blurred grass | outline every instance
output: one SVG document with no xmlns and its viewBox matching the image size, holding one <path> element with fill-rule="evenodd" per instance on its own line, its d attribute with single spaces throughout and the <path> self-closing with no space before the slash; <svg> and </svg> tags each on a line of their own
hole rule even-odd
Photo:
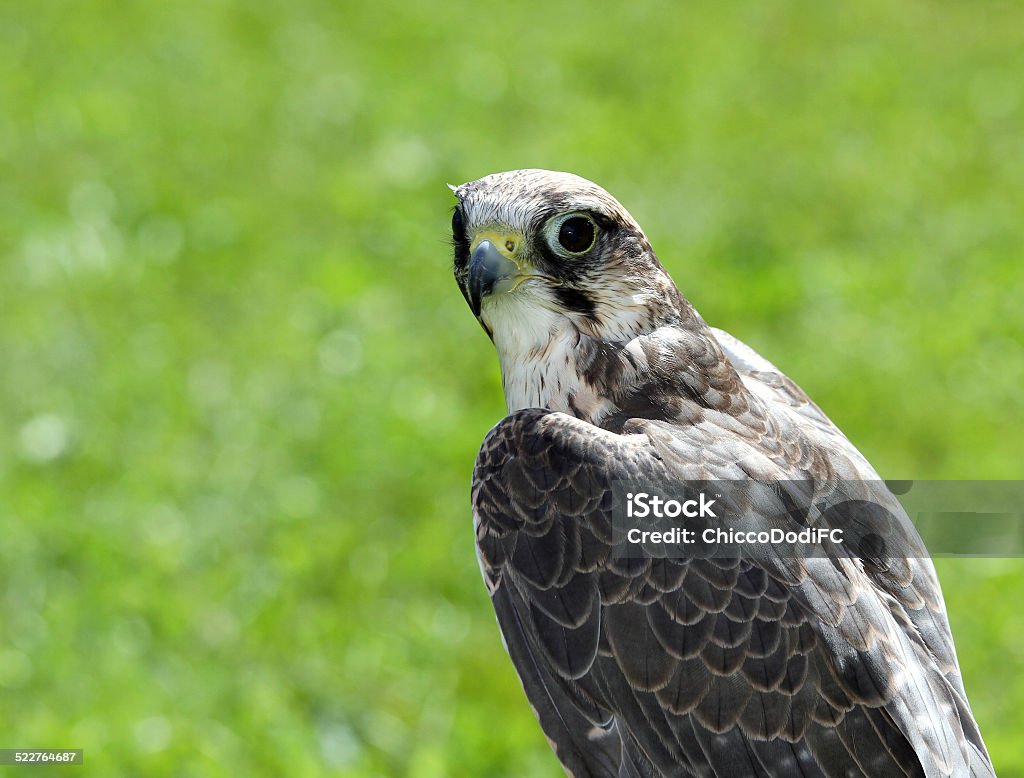
<svg viewBox="0 0 1024 778">
<path fill-rule="evenodd" d="M 572 170 L 602 183 L 634 212 L 684 291 L 710 321 L 747 340 L 802 384 L 888 478 L 1019 478 L 1021 458 L 1024 206 L 1024 10 L 1018 4 L 731 2 L 686 7 L 655 1 L 605 9 L 573 2 L 394 4 L 301 2 L 0 3 L 0 435 L 0 746 L 84 747 L 90 776 L 532 776 L 560 774 L 510 671 L 475 564 L 468 506 L 469 471 L 480 439 L 504 409 L 495 358 L 450 278 L 448 183 L 525 165 Z M 970 698 L 1001 776 L 1024 775 L 1024 564 L 1019 560 L 938 561 Z"/>
</svg>

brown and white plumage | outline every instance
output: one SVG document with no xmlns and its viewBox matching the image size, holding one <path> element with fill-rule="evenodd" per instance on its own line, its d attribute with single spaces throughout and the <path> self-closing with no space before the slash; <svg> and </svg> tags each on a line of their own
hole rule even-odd
<svg viewBox="0 0 1024 778">
<path fill-rule="evenodd" d="M 751 480 L 791 483 L 879 482 L 873 468 L 795 383 L 738 340 L 708 326 L 677 290 L 631 215 L 599 186 L 570 174 L 525 170 L 494 175 L 458 187 L 454 226 L 456 280 L 498 351 L 509 414 L 488 433 L 476 462 L 472 493 L 478 555 L 507 648 L 543 729 L 567 773 L 576 776 L 986 776 L 994 773 L 965 696 L 938 581 L 922 545 L 895 500 L 888 507 L 898 519 L 888 530 L 886 558 L 777 556 L 769 548 L 734 559 L 648 557 L 627 559 L 613 553 L 610 492 L 612 481 Z M 770 505 L 752 517 L 768 525 L 777 516 Z"/>
</svg>

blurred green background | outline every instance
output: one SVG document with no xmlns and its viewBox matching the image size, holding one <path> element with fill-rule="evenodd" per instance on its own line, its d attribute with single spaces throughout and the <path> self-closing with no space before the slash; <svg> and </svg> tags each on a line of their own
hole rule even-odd
<svg viewBox="0 0 1024 778">
<path fill-rule="evenodd" d="M 681 287 L 709 321 L 748 341 L 802 384 L 887 478 L 1020 478 L 1024 361 L 1024 7 L 1014 3 L 816 2 L 590 5 L 580 2 L 351 4 L 342 2 L 0 2 L 0 746 L 84 747 L 88 765 L 75 774 L 114 776 L 560 776 L 504 654 L 473 554 L 468 489 L 476 447 L 504 410 L 495 356 L 450 278 L 450 184 L 527 165 L 571 170 L 605 185 L 635 214 Z M 1024 775 L 1024 560 L 959 559 L 938 561 L 970 698 L 1001 776 Z"/>
</svg>

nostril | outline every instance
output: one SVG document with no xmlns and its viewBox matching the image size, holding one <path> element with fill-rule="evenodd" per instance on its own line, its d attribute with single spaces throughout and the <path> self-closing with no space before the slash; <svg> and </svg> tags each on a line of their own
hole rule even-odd
<svg viewBox="0 0 1024 778">
<path fill-rule="evenodd" d="M 505 241 L 504 246 L 509 252 L 513 252 L 515 249 L 515 242 L 510 239 Z"/>
</svg>

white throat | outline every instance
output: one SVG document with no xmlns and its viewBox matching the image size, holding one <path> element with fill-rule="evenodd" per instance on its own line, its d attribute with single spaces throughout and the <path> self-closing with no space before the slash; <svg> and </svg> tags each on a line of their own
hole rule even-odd
<svg viewBox="0 0 1024 778">
<path fill-rule="evenodd" d="M 502 373 L 503 385 L 509 414 L 525 408 L 544 408 L 567 413 L 595 422 L 614 408 L 609 401 L 598 396 L 591 385 L 584 379 L 577 358 L 581 335 L 570 319 L 544 305 L 524 304 L 525 300 L 503 295 L 487 300 L 483 313 L 484 321 L 492 331 Z"/>
</svg>

